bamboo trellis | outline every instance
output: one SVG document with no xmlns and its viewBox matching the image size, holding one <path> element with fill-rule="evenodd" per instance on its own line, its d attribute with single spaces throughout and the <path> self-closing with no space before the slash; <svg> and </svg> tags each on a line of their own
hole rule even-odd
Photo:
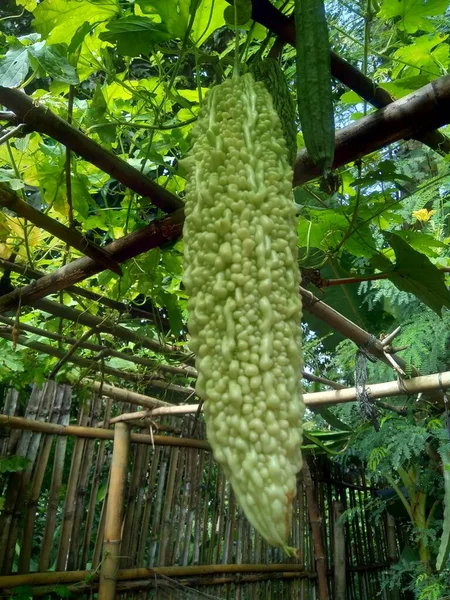
<svg viewBox="0 0 450 600">
<path fill-rule="evenodd" d="M 129 425 L 118 422 L 114 444 L 109 427 L 113 405 L 95 394 L 78 410 L 78 429 L 94 431 L 92 437 L 61 436 L 58 430 L 45 430 L 42 426 L 67 425 L 72 396 L 72 388 L 48 382 L 41 388 L 35 386 L 30 397 L 25 422 L 35 421 L 36 427 L 26 429 L 0 428 L 2 457 L 14 454 L 27 457 L 29 462 L 25 470 L 10 475 L 3 483 L 7 501 L 1 520 L 2 542 L 0 589 L 13 591 L 19 585 L 31 585 L 35 597 L 49 593 L 55 585 L 65 585 L 73 592 L 89 594 L 99 586 L 99 598 L 107 599 L 134 593 L 136 598 L 202 598 L 201 594 L 215 598 L 293 598 L 312 599 L 318 582 L 325 582 L 316 568 L 321 561 L 332 589 L 335 580 L 332 548 L 339 528 L 334 517 L 336 502 L 340 502 L 343 510 L 360 506 L 372 490 L 367 488 L 361 474 L 351 483 L 343 482 L 341 474 L 322 461 L 310 463 L 313 481 L 299 479 L 292 528 L 292 543 L 298 550 L 298 559 L 286 558 L 281 550 L 269 547 L 251 527 L 239 509 L 222 471 L 215 464 L 204 438 L 204 423 L 198 416 L 162 417 L 168 427 L 174 419 L 181 430 L 179 445 L 160 445 L 160 440 L 166 436 L 154 436 L 155 445 L 127 433 Z M 358 539 L 358 549 L 346 547 L 348 588 L 356 599 L 359 589 L 375 594 L 379 589 L 381 573 L 386 570 L 392 557 L 392 549 L 388 552 L 388 533 L 375 535 L 374 525 L 361 515 L 341 527 L 346 533 L 340 544 Z M 11 389 L 4 398 L 2 412 L 17 420 L 17 393 Z M 130 413 L 131 405 L 122 402 L 119 409 Z M 191 439 L 194 445 L 181 445 Z M 108 436 L 96 435 L 101 430 Z M 56 572 L 47 572 L 52 565 Z"/>
</svg>

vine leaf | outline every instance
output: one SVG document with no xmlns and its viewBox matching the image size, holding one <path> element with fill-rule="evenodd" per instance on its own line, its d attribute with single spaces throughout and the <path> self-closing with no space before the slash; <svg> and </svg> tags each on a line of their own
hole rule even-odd
<svg viewBox="0 0 450 600">
<path fill-rule="evenodd" d="M 444 274 L 422 253 L 414 249 L 398 235 L 391 233 L 384 233 L 385 237 L 395 252 L 396 259 L 396 263 L 393 271 L 388 274 L 388 278 L 401 290 L 414 295 L 439 315 L 440 315 L 443 307 L 450 308 L 450 293 L 445 284 Z"/>
<path fill-rule="evenodd" d="M 235 0 L 234 6 L 227 6 L 224 12 L 224 16 L 226 23 L 239 26 L 243 25 L 249 21 L 251 17 L 252 11 L 252 5 L 250 0 Z"/>
<path fill-rule="evenodd" d="M 120 54 L 128 56 L 136 56 L 140 54 L 147 54 L 151 48 L 153 44 L 158 43 L 172 39 L 172 35 L 169 31 L 164 23 L 156 23 L 152 20 L 146 17 L 136 16 L 127 16 L 110 22 L 107 26 L 107 31 L 103 32 L 99 35 L 100 39 L 108 42 L 117 44 L 117 50 Z"/>
<path fill-rule="evenodd" d="M 398 17 L 401 19 L 397 24 L 398 28 L 410 33 L 414 33 L 420 30 L 431 32 L 435 31 L 435 26 L 429 17 L 441 15 L 445 12 L 448 6 L 448 0 L 404 0 L 400 2 L 399 0 L 384 0 L 378 15 L 380 18 L 386 20 Z"/>
</svg>

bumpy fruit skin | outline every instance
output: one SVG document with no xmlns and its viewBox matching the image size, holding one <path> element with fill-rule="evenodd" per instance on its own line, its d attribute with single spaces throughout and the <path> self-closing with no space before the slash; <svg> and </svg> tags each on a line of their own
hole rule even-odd
<svg viewBox="0 0 450 600">
<path fill-rule="evenodd" d="M 248 74 L 225 81 L 208 92 L 193 134 L 194 142 L 190 155 L 184 161 L 187 172 L 184 237 L 185 267 L 184 282 L 188 295 L 190 347 L 196 353 L 197 393 L 203 399 L 208 438 L 217 461 L 221 464 L 248 519 L 270 544 L 286 547 L 291 522 L 292 502 L 296 492 L 296 476 L 302 465 L 301 449 L 303 405 L 301 394 L 301 303 L 298 291 L 300 277 L 297 261 L 296 221 L 292 190 L 292 172 L 279 118 L 266 87 Z"/>
</svg>

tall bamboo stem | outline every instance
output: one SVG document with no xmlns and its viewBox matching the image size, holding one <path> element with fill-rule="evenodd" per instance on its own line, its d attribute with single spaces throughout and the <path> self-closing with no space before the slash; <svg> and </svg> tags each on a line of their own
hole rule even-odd
<svg viewBox="0 0 450 600">
<path fill-rule="evenodd" d="M 317 581 L 318 585 L 318 600 L 329 600 L 329 594 L 327 576 L 327 570 L 326 557 L 322 541 L 322 520 L 319 513 L 313 487 L 310 471 L 306 460 L 303 465 L 303 479 L 307 500 L 307 505 L 313 540 L 314 548 L 314 553 L 318 577 Z"/>
<path fill-rule="evenodd" d="M 113 453 L 110 476 L 110 484 L 106 514 L 103 560 L 100 573 L 99 600 L 114 600 L 115 596 L 117 574 L 119 566 L 123 516 L 130 443 L 130 434 L 128 426 L 124 423 L 115 424 Z"/>
</svg>

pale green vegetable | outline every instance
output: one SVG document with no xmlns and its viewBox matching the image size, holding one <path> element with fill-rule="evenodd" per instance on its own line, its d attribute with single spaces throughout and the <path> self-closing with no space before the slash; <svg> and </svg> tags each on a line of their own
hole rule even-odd
<svg viewBox="0 0 450 600">
<path fill-rule="evenodd" d="M 183 161 L 187 172 L 184 238 L 185 268 L 184 282 L 188 295 L 190 346 L 195 353 L 198 372 L 197 393 L 204 400 L 207 434 L 217 461 L 223 466 L 247 518 L 269 543 L 286 547 L 291 522 L 292 502 L 296 492 L 296 476 L 302 465 L 301 449 L 303 405 L 301 394 L 301 303 L 298 289 L 300 277 L 297 261 L 296 220 L 292 189 L 292 172 L 279 118 L 266 87 L 247 74 L 226 81 L 208 92 L 193 134 L 194 141 L 190 156 Z"/>
</svg>

